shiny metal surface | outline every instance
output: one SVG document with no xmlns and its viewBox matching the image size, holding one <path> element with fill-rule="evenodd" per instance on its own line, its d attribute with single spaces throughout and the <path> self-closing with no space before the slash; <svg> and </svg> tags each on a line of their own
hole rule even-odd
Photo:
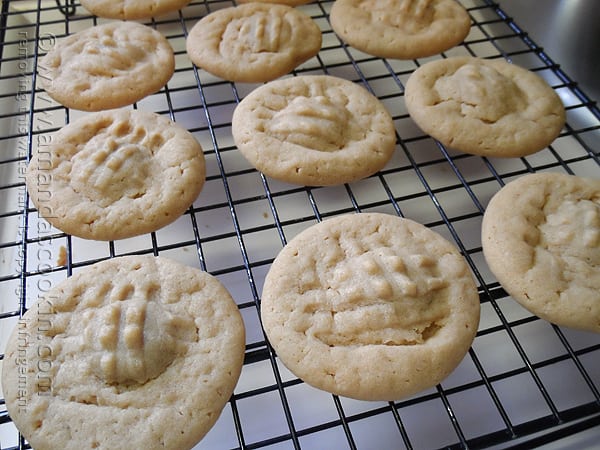
<svg viewBox="0 0 600 450">
<path fill-rule="evenodd" d="M 511 17 L 521 29 L 526 30 L 528 34 L 535 43 L 544 49 L 545 53 L 554 61 L 558 63 L 563 70 L 571 79 L 576 80 L 581 89 L 594 101 L 600 102 L 600 1 L 596 0 L 497 0 L 500 7 Z"/>
<path fill-rule="evenodd" d="M 571 79 L 576 80 L 579 87 L 594 102 L 600 102 L 600 1 L 596 0 L 498 0 L 499 5 L 515 22 L 520 28 L 526 30 L 531 39 L 555 62 L 559 63 L 561 68 Z M 595 427 L 572 436 L 541 446 L 540 450 L 592 450 L 600 447 L 600 427 Z"/>
</svg>

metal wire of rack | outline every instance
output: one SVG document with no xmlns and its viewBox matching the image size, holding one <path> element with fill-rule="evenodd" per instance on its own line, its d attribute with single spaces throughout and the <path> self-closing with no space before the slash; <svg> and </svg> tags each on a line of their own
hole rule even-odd
<svg viewBox="0 0 600 450">
<path fill-rule="evenodd" d="M 0 280 L 0 362 L 9 332 L 41 291 L 95 261 L 126 254 L 160 254 L 209 271 L 227 286 L 239 306 L 247 328 L 246 358 L 238 386 L 216 425 L 196 448 L 342 449 L 531 448 L 600 425 L 600 336 L 550 325 L 519 307 L 498 284 L 483 260 L 479 231 L 483 212 L 491 196 L 507 181 L 531 172 L 554 171 L 600 178 L 600 111 L 571 78 L 492 0 L 460 0 L 472 18 L 472 29 L 464 43 L 434 58 L 461 55 L 507 59 L 539 74 L 557 91 L 567 108 L 567 125 L 552 146 L 525 158 L 502 159 L 475 157 L 448 149 L 420 131 L 409 118 L 403 103 L 404 82 L 424 60 L 403 61 L 374 58 L 342 44 L 327 21 L 332 0 L 319 0 L 299 8 L 314 18 L 323 31 L 323 45 L 319 54 L 299 67 L 294 74 L 331 74 L 362 84 L 384 103 L 394 118 L 398 139 L 396 155 L 382 171 L 364 180 L 341 186 L 308 188 L 290 185 L 267 178 L 248 165 L 231 139 L 231 115 L 238 102 L 257 85 L 226 82 L 195 68 L 185 56 L 185 38 L 191 26 L 208 12 L 235 4 L 229 0 L 193 0 L 184 10 L 145 22 L 166 35 L 176 54 L 176 73 L 164 89 L 138 102 L 135 107 L 164 114 L 190 130 L 204 146 L 208 176 L 203 192 L 189 210 L 175 223 L 148 235 L 108 243 L 82 240 L 46 226 L 29 202 L 22 176 L 32 149 L 47 142 L 52 133 L 82 113 L 55 104 L 36 84 L 36 61 L 61 37 L 104 21 L 88 14 L 76 1 L 3 0 L 0 20 Z M 267 343 L 259 322 L 261 285 L 271 262 L 286 241 L 303 229 L 328 217 L 360 211 L 377 211 L 409 217 L 432 228 L 456 244 L 471 267 L 478 284 L 482 308 L 481 324 L 471 350 L 456 370 L 437 387 L 398 402 L 363 402 L 334 396 L 309 387 L 286 370 Z M 0 402 L 0 448 L 29 448 L 12 423 L 2 398 Z"/>
</svg>

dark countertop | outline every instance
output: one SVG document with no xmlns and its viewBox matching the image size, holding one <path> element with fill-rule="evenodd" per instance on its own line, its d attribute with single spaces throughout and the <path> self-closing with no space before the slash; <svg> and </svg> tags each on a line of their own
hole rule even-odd
<svg viewBox="0 0 600 450">
<path fill-rule="evenodd" d="M 543 47 L 544 51 L 554 62 L 559 64 L 562 69 L 573 81 L 577 82 L 582 91 L 592 100 L 600 103 L 600 0 L 496 0 L 504 12 L 512 18 L 519 27 L 523 29 L 538 46 Z"/>
</svg>

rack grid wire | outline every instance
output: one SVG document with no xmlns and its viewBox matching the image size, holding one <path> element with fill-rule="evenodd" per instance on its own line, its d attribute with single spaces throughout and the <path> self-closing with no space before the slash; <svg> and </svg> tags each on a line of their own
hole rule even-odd
<svg viewBox="0 0 600 450">
<path fill-rule="evenodd" d="M 340 186 L 310 188 L 290 185 L 266 177 L 251 167 L 235 147 L 231 135 L 231 115 L 239 100 L 259 85 L 227 82 L 194 67 L 185 53 L 185 38 L 191 27 L 209 12 L 236 4 L 228 0 L 193 0 L 184 10 L 144 22 L 166 35 L 176 54 L 176 71 L 165 88 L 139 102 L 133 107 L 162 113 L 192 132 L 204 148 L 208 173 L 203 191 L 189 210 L 173 224 L 148 235 L 111 242 L 84 241 L 47 226 L 30 203 L 22 176 L 33 148 L 46 143 L 54 131 L 85 113 L 64 108 L 50 99 L 36 82 L 36 62 L 61 37 L 106 21 L 87 14 L 77 1 L 3 0 L 0 21 L 0 290 L 0 362 L 8 334 L 41 291 L 96 261 L 127 254 L 151 254 L 165 256 L 212 273 L 224 283 L 238 304 L 247 329 L 245 361 L 239 383 L 215 426 L 196 448 L 343 449 L 530 448 L 600 425 L 600 335 L 554 326 L 523 310 L 501 287 L 485 265 L 480 242 L 481 219 L 490 197 L 509 181 L 531 172 L 552 171 L 599 178 L 600 111 L 570 77 L 492 0 L 459 0 L 472 17 L 472 31 L 461 45 L 434 57 L 408 61 L 375 58 L 344 45 L 330 28 L 329 13 L 333 1 L 321 0 L 297 8 L 312 16 L 324 33 L 320 53 L 290 74 L 329 74 L 360 83 L 383 102 L 393 117 L 397 133 L 397 150 L 385 169 L 364 180 Z M 372 210 L 410 217 L 453 241 L 469 263 L 478 285 L 482 309 L 480 327 L 471 349 L 457 369 L 437 387 L 397 402 L 364 402 L 331 395 L 307 386 L 284 367 L 266 341 L 259 319 L 261 287 L 269 265 L 286 242 L 300 231 L 330 216 Z M 540 75 L 556 90 L 566 106 L 567 122 L 559 137 L 546 149 L 524 158 L 497 159 L 468 155 L 448 149 L 425 134 L 411 121 L 403 102 L 405 81 L 414 70 L 428 60 L 457 55 L 507 59 Z M 11 422 L 2 397 L 0 404 L 0 449 L 30 448 Z"/>
</svg>

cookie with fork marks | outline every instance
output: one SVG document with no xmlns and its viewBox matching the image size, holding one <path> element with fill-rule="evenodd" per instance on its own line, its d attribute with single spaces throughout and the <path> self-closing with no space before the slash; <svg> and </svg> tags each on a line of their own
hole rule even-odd
<svg viewBox="0 0 600 450">
<path fill-rule="evenodd" d="M 482 224 L 482 247 L 485 258 L 492 272 L 508 293 L 527 310 L 545 320 L 558 325 L 600 333 L 600 180 L 559 173 L 549 172 L 528 174 L 509 182 L 492 197 L 485 211 Z"/>
<path fill-rule="evenodd" d="M 274 261 L 265 280 L 261 304 L 261 315 L 266 333 L 279 358 L 297 376 L 312 386 L 336 394 L 363 400 L 397 400 L 434 386 L 446 377 L 461 361 L 470 347 L 478 327 L 480 307 L 477 289 L 465 260 L 454 246 L 439 234 L 411 220 L 380 213 L 359 213 L 329 219 L 306 229 L 289 241 Z"/>
<path fill-rule="evenodd" d="M 48 145 L 40 145 L 29 162 L 26 178 L 27 189 L 40 215 L 61 231 L 86 239 L 103 240 L 123 239 L 158 230 L 180 217 L 199 195 L 205 180 L 205 161 L 201 146 L 192 134 L 166 117 L 148 111 L 121 109 L 90 113 L 66 125 L 55 134 Z"/>
<path fill-rule="evenodd" d="M 468 13 L 456 0 L 336 0 L 331 9 L 330 18 L 332 27 L 342 40 L 357 49 L 369 54 L 385 58 L 404 59 L 413 59 L 431 56 L 454 47 L 464 40 L 470 31 L 471 21 Z"/>
<path fill-rule="evenodd" d="M 212 74 L 226 80 L 253 83 L 271 81 L 290 72 L 295 68 L 317 54 L 321 46 L 322 38 L 320 29 L 310 16 L 290 6 L 278 4 L 252 2 L 237 6 L 217 10 L 204 17 L 193 26 L 186 40 L 186 48 L 189 57 L 194 64 Z"/>
<path fill-rule="evenodd" d="M 234 111 L 232 122 L 232 132 L 234 140 L 240 151 L 253 166 L 267 175 L 285 182 L 310 186 L 342 184 L 362 179 L 375 173 L 387 164 L 395 151 L 396 138 L 393 120 L 381 101 L 361 86 L 348 80 L 328 75 L 303 75 L 272 81 L 256 89 L 243 99 Z"/>
<path fill-rule="evenodd" d="M 147 19 L 164 15 L 171 12 L 184 8 L 191 0 L 82 0 L 81 3 L 84 8 L 99 17 L 126 20 L 130 20 Z"/>
<path fill-rule="evenodd" d="M 244 324 L 237 306 L 224 286 L 214 277 L 203 271 L 160 256 L 136 255 L 108 259 L 81 269 L 40 296 L 20 320 L 9 339 L 3 360 L 2 386 L 10 416 L 33 448 L 74 450 L 83 448 L 105 450 L 121 448 L 126 441 L 128 447 L 139 449 L 191 449 L 212 427 L 232 394 L 242 368 L 245 346 Z"/>
<path fill-rule="evenodd" d="M 53 99 L 66 107 L 86 111 L 97 111 L 118 108 L 132 104 L 161 89 L 169 80 L 174 73 L 175 62 L 173 50 L 166 38 L 159 32 L 148 26 L 134 22 L 114 21 L 86 29 L 58 40 L 55 45 L 38 63 L 38 79 L 40 84 Z"/>
</svg>

